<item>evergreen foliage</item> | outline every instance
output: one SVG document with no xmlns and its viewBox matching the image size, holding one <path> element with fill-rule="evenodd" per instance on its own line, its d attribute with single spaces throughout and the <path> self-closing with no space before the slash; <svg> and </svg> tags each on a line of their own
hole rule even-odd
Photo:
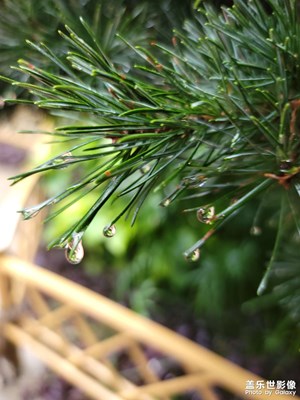
<svg viewBox="0 0 300 400">
<path fill-rule="evenodd" d="M 146 199 L 154 193 L 160 193 L 162 206 L 167 207 L 181 198 L 187 205 L 183 211 L 192 213 L 205 228 L 203 236 L 184 253 L 188 259 L 197 260 L 202 246 L 214 233 L 222 228 L 246 206 L 255 202 L 258 210 L 250 231 L 255 235 L 260 234 L 269 223 L 276 224 L 276 235 L 270 260 L 258 289 L 259 294 L 264 293 L 271 279 L 276 286 L 279 273 L 285 280 L 278 282 L 277 299 L 291 309 L 291 314 L 299 320 L 298 302 L 300 290 L 298 271 L 300 225 L 299 220 L 300 171 L 299 90 L 300 25 L 296 0 L 268 0 L 265 5 L 257 0 L 236 0 L 231 8 L 223 7 L 220 12 L 207 3 L 187 17 L 182 28 L 178 26 L 168 40 L 148 38 L 144 35 L 138 44 L 143 25 L 133 24 L 135 28 L 132 35 L 128 36 L 128 21 L 119 15 L 120 24 L 110 26 L 110 31 L 99 33 L 90 21 L 81 17 L 81 27 L 75 30 L 70 24 L 60 31 L 63 52 L 59 53 L 42 43 L 28 42 L 30 47 L 45 63 L 45 67 L 23 59 L 12 70 L 28 78 L 16 80 L 8 77 L 2 79 L 30 92 L 30 100 L 24 100 L 44 109 L 72 116 L 74 122 L 57 127 L 53 134 L 67 149 L 34 169 L 11 178 L 15 183 L 35 173 L 62 172 L 71 175 L 73 183 L 43 203 L 23 211 L 24 219 L 30 218 L 45 207 L 52 206 L 48 221 L 65 212 L 74 204 L 97 193 L 96 199 L 80 217 L 52 242 L 51 246 L 66 247 L 72 262 L 78 262 L 82 256 L 81 241 L 84 233 L 105 204 L 122 197 L 127 202 L 104 229 L 105 236 L 113 236 L 118 219 L 124 216 L 134 223 Z M 115 56 L 110 49 L 117 49 Z"/>
<path fill-rule="evenodd" d="M 0 73 L 15 79 L 23 80 L 27 78 L 25 74 L 19 74 L 15 69 L 8 70 L 6 66 L 15 64 L 17 60 L 24 57 L 24 50 L 30 62 L 48 68 L 53 72 L 59 70 L 57 65 L 31 47 L 24 48 L 25 42 L 29 40 L 35 43 L 43 43 L 51 48 L 56 55 L 63 56 L 67 51 L 66 43 L 57 39 L 57 30 L 62 29 L 66 24 L 75 30 L 77 34 L 85 39 L 89 37 L 88 33 L 79 22 L 78 17 L 82 16 L 92 31 L 94 35 L 101 39 L 101 46 L 112 61 L 123 65 L 125 69 L 129 69 L 132 63 L 130 60 L 133 54 L 128 47 L 115 36 L 117 32 L 123 35 L 134 44 L 145 44 L 152 39 L 160 37 L 171 37 L 172 28 L 185 18 L 189 11 L 190 7 L 184 4 L 178 4 L 174 7 L 175 0 L 168 0 L 137 3 L 133 0 L 103 0 L 99 1 L 95 0 L 46 0 L 38 3 L 33 0 L 20 1 L 16 0 L 4 0 L 1 2 L 0 27 L 1 40 L 0 45 L 1 58 L 0 63 Z M 11 86 L 2 85 L 1 92 L 11 91 Z M 15 28 L 22 25 L 22 29 Z"/>
</svg>

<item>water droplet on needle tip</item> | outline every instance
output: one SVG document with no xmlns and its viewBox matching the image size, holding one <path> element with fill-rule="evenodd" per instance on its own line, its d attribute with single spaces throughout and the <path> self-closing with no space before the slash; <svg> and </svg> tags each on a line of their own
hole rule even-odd
<svg viewBox="0 0 300 400">
<path fill-rule="evenodd" d="M 188 261 L 195 262 L 198 260 L 199 260 L 200 256 L 200 249 L 198 248 L 196 249 L 190 253 L 186 253 L 185 256 L 185 257 Z"/>
<path fill-rule="evenodd" d="M 82 260 L 84 256 L 84 249 L 83 247 L 81 238 L 82 234 L 74 233 L 76 234 L 73 234 L 72 238 L 67 244 L 65 248 L 65 255 L 67 260 L 72 264 L 79 264 Z"/>
<path fill-rule="evenodd" d="M 116 227 L 113 223 L 112 225 L 108 225 L 104 227 L 103 231 L 103 235 L 108 238 L 109 238 L 113 237 L 116 233 Z"/>
</svg>

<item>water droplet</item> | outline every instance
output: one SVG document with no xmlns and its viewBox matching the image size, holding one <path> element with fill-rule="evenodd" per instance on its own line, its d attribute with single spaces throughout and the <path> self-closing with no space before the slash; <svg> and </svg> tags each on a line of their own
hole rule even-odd
<svg viewBox="0 0 300 400">
<path fill-rule="evenodd" d="M 164 200 L 159 204 L 164 207 L 168 207 L 170 204 L 171 202 L 172 201 L 168 198 Z"/>
<path fill-rule="evenodd" d="M 31 208 L 23 209 L 21 212 L 24 219 L 25 220 L 31 219 L 32 218 L 36 216 L 37 216 L 41 209 L 40 207 L 33 207 Z"/>
<path fill-rule="evenodd" d="M 198 248 L 196 249 L 190 253 L 185 254 L 185 256 L 188 261 L 195 262 L 198 260 L 199 260 L 200 256 L 200 249 Z"/>
<path fill-rule="evenodd" d="M 48 205 L 50 206 L 55 204 L 59 201 L 58 200 L 57 198 L 53 198 L 49 199 Z"/>
<path fill-rule="evenodd" d="M 65 153 L 61 156 L 62 161 L 64 162 L 68 162 L 72 161 L 72 152 L 69 151 Z"/>
<path fill-rule="evenodd" d="M 48 162 L 46 165 L 50 166 L 54 166 L 57 168 L 66 168 L 68 165 L 72 160 L 72 153 L 70 152 L 66 152 Z"/>
<path fill-rule="evenodd" d="M 67 152 L 63 154 L 57 159 L 57 163 L 58 162 L 60 168 L 66 168 L 68 165 L 72 160 L 72 154 L 71 152 Z"/>
<path fill-rule="evenodd" d="M 32 207 L 24 208 L 23 210 L 19 211 L 22 215 L 25 220 L 31 219 L 32 218 L 38 215 L 39 212 L 46 207 L 52 205 L 57 201 L 56 197 L 52 197 L 43 202 L 40 203 Z"/>
<path fill-rule="evenodd" d="M 143 165 L 140 169 L 140 172 L 144 175 L 148 173 L 150 171 L 151 167 L 149 164 L 147 164 Z"/>
<path fill-rule="evenodd" d="M 67 244 L 65 248 L 65 255 L 67 260 L 72 264 L 77 264 L 81 262 L 84 256 L 84 249 L 82 243 L 81 236 L 82 238 L 82 233 L 73 233 L 72 238 Z"/>
<path fill-rule="evenodd" d="M 252 226 L 250 230 L 250 234 L 254 236 L 258 236 L 261 235 L 262 231 L 262 229 L 258 226 Z"/>
<path fill-rule="evenodd" d="M 103 232 L 104 236 L 108 238 L 109 238 L 113 237 L 116 233 L 116 227 L 113 223 L 112 225 L 108 225 L 104 227 Z"/>
<path fill-rule="evenodd" d="M 84 256 L 84 251 L 82 243 L 82 241 L 80 241 L 77 246 L 76 248 L 72 248 L 72 246 L 68 244 L 65 251 L 65 255 L 67 260 L 72 264 L 77 264 L 81 262 Z"/>
<path fill-rule="evenodd" d="M 206 209 L 204 208 L 199 208 L 197 211 L 197 219 L 201 222 L 207 224 L 212 224 L 215 220 L 216 219 L 215 208 L 212 206 Z"/>
</svg>

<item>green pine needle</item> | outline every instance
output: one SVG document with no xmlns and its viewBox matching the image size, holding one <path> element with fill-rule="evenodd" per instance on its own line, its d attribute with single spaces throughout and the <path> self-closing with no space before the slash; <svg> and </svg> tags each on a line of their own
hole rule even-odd
<svg viewBox="0 0 300 400">
<path fill-rule="evenodd" d="M 162 205 L 166 206 L 181 198 L 190 201 L 191 209 L 208 228 L 204 236 L 186 252 L 187 257 L 193 255 L 206 240 L 250 201 L 279 193 L 293 191 L 298 183 L 300 168 L 300 134 L 297 122 L 300 107 L 299 90 L 300 27 L 296 2 L 292 0 L 269 0 L 267 9 L 255 0 L 236 0 L 233 8 L 223 8 L 221 14 L 208 4 L 194 13 L 193 18 L 187 19 L 182 29 L 175 29 L 172 41 L 137 45 L 121 35 L 114 36 L 118 43 L 123 43 L 133 55 L 134 62 L 127 74 L 108 54 L 93 28 L 81 17 L 84 38 L 68 27 L 61 35 L 66 51 L 64 60 L 58 57 L 46 45 L 28 42 L 30 46 L 49 62 L 52 68 L 41 68 L 21 59 L 16 70 L 29 77 L 29 81 L 11 81 L 15 85 L 31 92 L 32 103 L 43 109 L 78 113 L 78 124 L 59 126 L 53 134 L 70 141 L 70 149 L 32 170 L 11 178 L 16 182 L 32 174 L 49 172 L 60 173 L 61 168 L 69 168 L 76 172 L 77 181 L 56 196 L 33 209 L 32 214 L 52 203 L 62 207 L 54 210 L 51 219 L 93 191 L 97 191 L 97 199 L 87 212 L 50 245 L 64 246 L 78 233 L 82 234 L 107 202 L 120 197 L 127 199 L 123 209 L 114 219 L 112 225 L 125 215 L 134 222 L 145 200 L 154 192 L 161 192 Z M 25 210 L 24 214 L 29 218 L 31 211 Z"/>
</svg>

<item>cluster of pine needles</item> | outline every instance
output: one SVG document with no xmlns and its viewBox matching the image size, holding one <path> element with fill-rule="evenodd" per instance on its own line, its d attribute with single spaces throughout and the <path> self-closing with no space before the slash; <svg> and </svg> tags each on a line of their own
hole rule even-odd
<svg viewBox="0 0 300 400">
<path fill-rule="evenodd" d="M 2 78 L 29 92 L 31 96 L 17 102 L 31 103 L 43 109 L 75 114 L 78 122 L 58 127 L 50 134 L 69 146 L 67 150 L 33 169 L 12 178 L 15 183 L 33 174 L 51 171 L 56 174 L 76 172 L 77 180 L 55 196 L 34 207 L 23 210 L 24 218 L 30 218 L 43 208 L 53 205 L 50 220 L 92 192 L 97 191 L 97 199 L 85 213 L 52 242 L 51 246 L 67 247 L 70 260 L 76 263 L 82 254 L 81 240 L 84 233 L 105 204 L 120 197 L 124 199 L 124 208 L 104 229 L 104 235 L 111 236 L 115 233 L 118 220 L 123 216 L 134 223 L 145 200 L 155 192 L 161 194 L 161 205 L 171 207 L 173 202 L 183 200 L 191 205 L 184 211 L 192 213 L 206 228 L 204 235 L 185 252 L 186 257 L 194 260 L 198 258 L 201 246 L 244 207 L 254 201 L 260 204 L 251 230 L 253 234 L 261 234 L 260 218 L 264 222 L 264 211 L 272 202 L 277 227 L 273 251 L 258 291 L 263 292 L 267 286 L 274 263 L 284 261 L 284 242 L 295 248 L 299 245 L 300 223 L 299 197 L 300 193 L 300 113 L 300 28 L 298 8 L 296 0 L 271 0 L 264 2 L 257 0 L 235 0 L 233 7 L 217 10 L 208 3 L 194 10 L 191 17 L 185 20 L 182 27 L 174 29 L 172 38 L 168 41 L 150 40 L 147 44 L 139 45 L 118 33 L 114 37 L 119 46 L 124 46 L 131 55 L 130 65 L 111 59 L 103 49 L 101 39 L 82 17 L 80 30 L 85 29 L 84 38 L 68 26 L 59 33 L 66 49 L 63 57 L 57 56 L 53 50 L 42 43 L 27 43 L 52 66 L 43 68 L 22 59 L 14 70 L 30 78 L 17 80 L 10 78 Z M 296 257 L 287 271 L 293 271 L 284 278 L 288 281 L 295 278 Z"/>
</svg>

